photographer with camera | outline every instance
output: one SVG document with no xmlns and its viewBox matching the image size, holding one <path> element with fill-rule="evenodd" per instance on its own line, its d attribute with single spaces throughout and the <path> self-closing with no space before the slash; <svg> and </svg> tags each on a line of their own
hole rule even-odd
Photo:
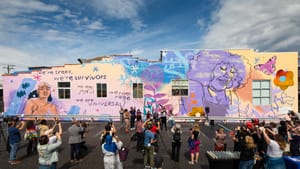
<svg viewBox="0 0 300 169">
<path fill-rule="evenodd" d="M 155 139 L 155 135 L 151 130 L 153 126 L 152 121 L 150 118 L 149 120 L 145 121 L 143 125 L 144 131 L 144 162 L 145 168 L 153 168 L 154 166 L 154 145 L 153 145 L 156 141 Z"/>
<path fill-rule="evenodd" d="M 69 136 L 68 142 L 70 145 L 71 152 L 70 156 L 71 158 L 71 162 L 79 162 L 81 160 L 80 157 L 80 145 L 82 141 L 81 137 L 81 133 L 84 132 L 84 128 L 81 126 L 80 122 L 75 119 L 73 119 L 73 124 L 72 126 L 68 128 Z"/>
<path fill-rule="evenodd" d="M 9 139 L 8 139 L 10 147 L 10 150 L 9 163 L 13 165 L 16 164 L 20 163 L 22 161 L 17 160 L 16 158 L 19 147 L 21 141 L 21 137 L 20 130 L 22 130 L 23 129 L 25 125 L 24 121 L 21 121 L 21 122 L 17 124 L 18 120 L 18 118 L 14 118 L 8 122 L 8 135 Z"/>
</svg>

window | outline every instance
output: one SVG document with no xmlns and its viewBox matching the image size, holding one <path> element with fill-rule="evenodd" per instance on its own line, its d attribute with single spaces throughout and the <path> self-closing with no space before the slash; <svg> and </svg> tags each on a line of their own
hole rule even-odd
<svg viewBox="0 0 300 169">
<path fill-rule="evenodd" d="M 97 97 L 107 97 L 107 84 L 105 83 L 98 83 L 97 86 Z"/>
<path fill-rule="evenodd" d="M 188 81 L 188 80 L 172 80 L 172 96 L 188 96 L 188 91 L 189 93 L 188 88 L 189 90 Z"/>
<path fill-rule="evenodd" d="M 270 95 L 270 80 L 253 80 L 252 83 L 252 96 L 253 104 L 256 105 L 270 105 L 271 96 Z"/>
<path fill-rule="evenodd" d="M 58 82 L 58 93 L 59 99 L 70 99 L 71 94 L 69 93 L 71 92 L 70 87 L 70 82 Z"/>
<path fill-rule="evenodd" d="M 133 98 L 143 98 L 143 84 L 141 83 L 133 83 Z"/>
</svg>

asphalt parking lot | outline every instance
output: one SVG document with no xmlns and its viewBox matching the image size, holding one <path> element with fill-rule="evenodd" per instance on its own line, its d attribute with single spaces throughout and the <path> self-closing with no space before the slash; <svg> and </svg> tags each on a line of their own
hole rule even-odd
<svg viewBox="0 0 300 169">
<path fill-rule="evenodd" d="M 192 165 L 188 164 L 189 159 L 188 146 L 187 142 L 189 134 L 189 129 L 193 126 L 193 122 L 181 122 L 183 134 L 182 135 L 182 144 L 180 156 L 180 161 L 178 162 L 173 161 L 170 156 L 171 152 L 171 141 L 172 135 L 170 130 L 162 130 L 159 135 L 159 148 L 158 155 L 164 159 L 163 169 L 208 169 L 209 167 L 208 161 L 205 155 L 206 151 L 212 150 L 214 146 L 213 138 L 216 129 L 220 127 L 219 125 L 224 126 L 231 129 L 233 125 L 225 124 L 216 124 L 213 126 L 206 126 L 202 124 L 200 126 L 201 131 L 200 136 L 201 145 L 200 150 L 200 156 L 199 163 Z M 85 140 L 88 149 L 82 161 L 75 164 L 70 162 L 70 152 L 68 142 L 68 135 L 67 128 L 72 125 L 68 121 L 63 123 L 63 134 L 62 136 L 63 144 L 60 149 L 59 154 L 58 169 L 104 169 L 103 160 L 103 156 L 100 147 L 100 133 L 107 122 L 92 122 L 89 124 L 87 136 Z M 9 154 L 6 149 L 2 136 L 0 137 L 0 169 L 34 169 L 38 168 L 38 155 L 35 154 L 28 157 L 25 155 L 26 149 L 26 141 L 22 140 L 18 154 L 18 158 L 23 161 L 16 165 L 10 165 L 8 162 Z M 130 148 L 128 158 L 123 164 L 124 169 L 144 169 L 143 160 L 143 154 L 139 152 L 136 152 L 136 142 L 129 140 L 133 131 L 129 133 L 125 133 L 119 122 L 115 122 L 115 125 L 118 130 L 117 134 L 124 144 Z M 227 137 L 228 150 L 232 149 L 232 141 Z M 6 131 L 5 123 L 2 123 L 2 128 L 5 135 Z"/>
</svg>

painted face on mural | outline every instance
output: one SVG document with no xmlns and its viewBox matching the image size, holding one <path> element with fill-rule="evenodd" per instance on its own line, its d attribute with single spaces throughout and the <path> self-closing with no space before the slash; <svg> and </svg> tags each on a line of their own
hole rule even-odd
<svg viewBox="0 0 300 169">
<path fill-rule="evenodd" d="M 237 72 L 237 71 L 233 64 L 221 62 L 222 63 L 217 64 L 213 70 L 211 80 L 209 83 L 209 86 L 212 90 L 217 91 L 221 91 L 232 88 L 233 86 L 233 78 L 236 76 Z"/>
<path fill-rule="evenodd" d="M 38 93 L 40 98 L 44 98 L 47 99 L 50 95 L 50 91 L 51 93 L 50 89 L 51 91 L 50 85 L 46 83 L 43 83 L 39 85 L 38 88 Z"/>
</svg>

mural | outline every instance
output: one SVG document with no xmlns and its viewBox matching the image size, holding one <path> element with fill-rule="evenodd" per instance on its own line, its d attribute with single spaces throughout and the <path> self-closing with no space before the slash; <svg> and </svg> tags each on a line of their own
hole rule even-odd
<svg viewBox="0 0 300 169">
<path fill-rule="evenodd" d="M 273 57 L 269 59 L 266 63 L 262 64 L 255 65 L 254 67 L 255 69 L 260 71 L 268 75 L 270 75 L 274 73 L 276 69 L 275 67 L 276 61 L 276 56 L 273 56 Z"/>
<path fill-rule="evenodd" d="M 233 92 L 243 85 L 245 81 L 246 73 L 246 69 L 241 56 L 232 54 L 228 52 L 222 51 L 214 51 L 201 51 L 195 55 L 190 64 L 191 68 L 188 72 L 188 79 L 191 81 L 190 92 L 198 98 L 198 101 L 192 106 L 201 107 L 209 107 L 210 115 L 217 116 L 225 116 L 230 104 L 233 100 L 236 94 Z"/>
<path fill-rule="evenodd" d="M 69 65 L 37 69 L 26 72 L 17 72 L 13 75 L 4 75 L 3 80 L 5 115 L 28 114 L 50 115 L 48 114 L 76 115 L 118 116 L 120 108 L 136 107 L 145 113 L 149 111 L 152 113 L 161 111 L 162 106 L 176 115 L 187 116 L 205 115 L 209 108 L 209 116 L 248 117 L 272 117 L 280 116 L 288 110 L 298 110 L 297 80 L 293 79 L 298 76 L 297 66 L 298 52 L 272 53 L 258 53 L 252 50 L 168 50 L 162 52 L 162 57 L 160 61 L 153 61 L 143 60 L 127 55 L 115 55 L 95 58 L 81 64 Z M 267 80 L 270 84 L 266 95 L 270 101 L 266 104 L 253 104 L 253 87 L 251 83 L 255 80 Z M 172 80 L 188 80 L 188 95 L 172 95 Z M 57 85 L 61 82 L 69 82 L 70 98 L 59 98 L 62 88 Z M 133 98 L 133 83 L 143 83 L 143 98 Z M 106 92 L 104 97 L 97 95 L 99 91 L 96 84 L 106 84 Z"/>
<path fill-rule="evenodd" d="M 51 89 L 50 85 L 45 82 L 41 82 L 38 86 L 37 91 L 33 91 L 35 92 L 29 94 L 29 97 L 24 109 L 24 113 L 25 115 L 28 114 L 28 115 L 35 114 L 40 115 L 55 114 L 53 115 L 58 114 L 56 107 L 53 103 L 50 102 L 52 101 L 51 94 Z"/>
</svg>

